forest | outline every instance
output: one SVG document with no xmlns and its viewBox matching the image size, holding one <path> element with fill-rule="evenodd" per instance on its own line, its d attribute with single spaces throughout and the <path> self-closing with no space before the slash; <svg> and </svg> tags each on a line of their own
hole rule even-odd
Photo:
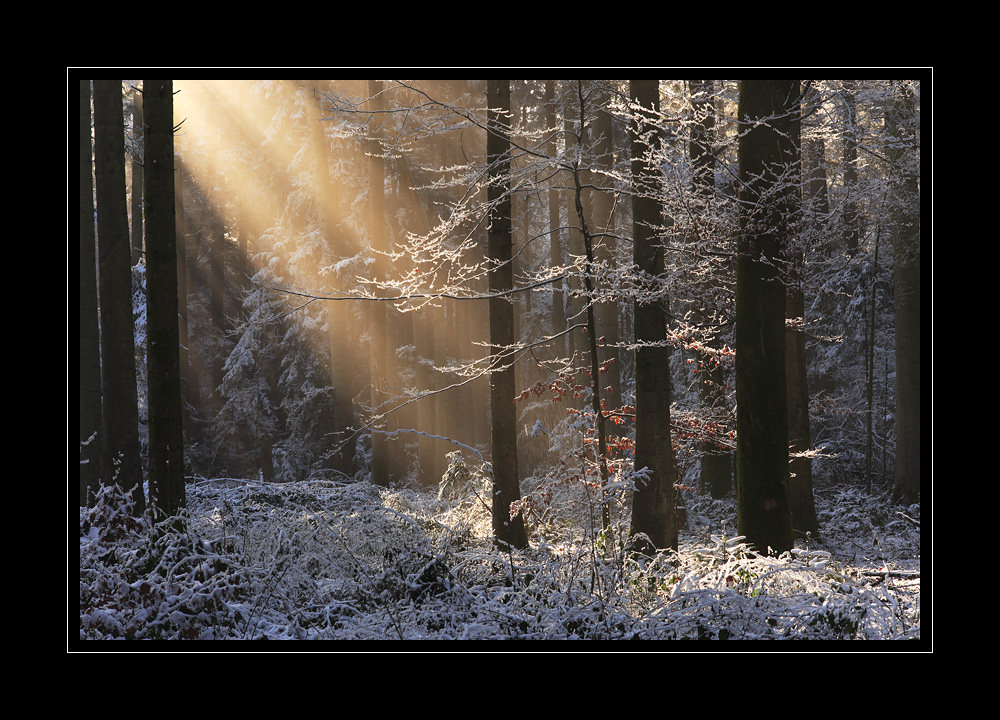
<svg viewBox="0 0 1000 720">
<path fill-rule="evenodd" d="M 79 81 L 80 245 L 79 632 L 70 626 L 67 639 L 558 640 L 921 640 L 920 195 L 921 85 L 928 80 L 86 80 Z M 69 123 L 77 103 L 73 68 L 68 81 Z"/>
</svg>

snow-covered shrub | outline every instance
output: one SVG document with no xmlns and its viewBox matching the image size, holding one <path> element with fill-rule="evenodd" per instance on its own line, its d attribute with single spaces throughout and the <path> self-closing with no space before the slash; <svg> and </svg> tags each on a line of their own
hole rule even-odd
<svg viewBox="0 0 1000 720">
<path fill-rule="evenodd" d="M 757 556 L 738 537 L 712 536 L 712 546 L 683 548 L 665 573 L 662 568 L 636 569 L 631 575 L 633 613 L 644 610 L 633 629 L 640 637 L 651 639 L 885 639 L 910 637 L 914 629 L 919 638 L 919 619 L 907 618 L 885 592 L 851 581 L 831 560 L 829 552 L 797 549 L 778 558 Z"/>
<path fill-rule="evenodd" d="M 240 611 L 230 605 L 247 591 L 247 578 L 240 570 L 234 569 L 203 540 L 185 529 L 186 517 L 174 517 L 154 524 L 148 515 L 132 516 L 133 500 L 117 486 L 102 486 L 98 492 L 93 508 L 80 507 L 80 639 L 211 639 L 225 637 L 240 620 Z"/>
<path fill-rule="evenodd" d="M 918 533 L 904 533 L 898 521 L 913 529 L 920 508 L 900 508 L 867 499 L 872 512 L 864 513 L 865 493 L 838 493 L 839 509 L 819 503 L 824 519 L 823 540 L 804 543 L 780 557 L 760 557 L 725 530 L 734 520 L 734 500 L 691 499 L 691 526 L 682 533 L 680 548 L 648 558 L 621 552 L 620 541 L 628 530 L 614 525 L 604 546 L 567 515 L 523 551 L 499 552 L 490 539 L 490 512 L 478 501 L 458 504 L 438 499 L 436 489 L 316 481 L 277 484 L 231 480 L 206 480 L 190 486 L 184 529 L 131 516 L 129 499 L 120 490 L 103 488 L 94 509 L 81 508 L 81 638 L 388 639 L 920 639 L 919 568 L 894 575 L 893 559 L 919 555 Z M 885 561 L 878 568 L 849 561 L 857 546 L 859 558 L 885 549 Z M 862 527 L 841 534 L 830 521 L 851 526 L 853 516 Z M 912 543 L 895 546 L 884 531 Z"/>
<path fill-rule="evenodd" d="M 461 451 L 455 451 L 445 454 L 448 463 L 446 471 L 439 482 L 437 497 L 440 499 L 457 502 L 471 494 L 488 492 L 483 477 L 474 475 L 466 463 Z"/>
</svg>

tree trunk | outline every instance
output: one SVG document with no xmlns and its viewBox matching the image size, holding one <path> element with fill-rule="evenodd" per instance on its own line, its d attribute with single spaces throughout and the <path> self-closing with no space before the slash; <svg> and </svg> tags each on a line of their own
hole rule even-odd
<svg viewBox="0 0 1000 720">
<path fill-rule="evenodd" d="M 819 530 L 813 494 L 812 458 L 804 454 L 811 449 L 811 440 L 805 333 L 805 300 L 803 274 L 806 260 L 805 247 L 799 247 L 789 257 L 789 275 L 786 292 L 786 355 L 789 449 L 800 456 L 790 458 L 790 497 L 793 529 L 802 538 L 808 533 L 818 538 Z M 828 209 L 823 139 L 811 139 L 800 156 L 806 170 L 803 174 L 802 195 L 808 212 L 800 213 L 800 237 L 806 238 L 805 245 L 811 250 L 819 247 L 818 239 L 824 236 L 822 229 Z M 801 147 L 801 123 L 797 121 L 792 123 L 794 143 Z M 792 110 L 799 111 L 797 104 Z"/>
<path fill-rule="evenodd" d="M 789 172 L 796 159 L 796 149 L 791 139 L 792 119 L 789 107 L 799 96 L 799 81 L 777 80 L 743 80 L 739 97 L 739 224 L 736 299 L 737 498 L 739 531 L 758 552 L 779 554 L 793 548 L 789 492 L 787 402 L 784 317 L 785 289 L 781 275 L 789 232 L 788 223 L 796 187 Z"/>
<path fill-rule="evenodd" d="M 329 358 L 329 379 L 333 394 L 330 411 L 335 435 L 331 439 L 331 446 L 335 448 L 331 463 L 334 469 L 349 477 L 354 477 L 354 448 L 346 439 L 350 437 L 355 423 L 353 400 L 355 393 L 351 379 L 351 359 L 348 350 L 348 336 L 355 329 L 350 326 L 349 315 L 338 302 L 326 302 L 327 335 Z M 319 101 L 307 102 L 310 113 L 308 120 L 310 149 L 313 161 L 313 192 L 318 210 L 321 233 L 328 250 L 327 264 L 334 265 L 340 258 L 336 256 L 338 245 L 351 245 L 350 251 L 345 248 L 340 252 L 356 252 L 357 248 L 337 231 L 336 190 L 330 178 L 330 162 L 328 145 L 324 130 L 327 125 Z M 302 81 L 304 92 L 321 94 L 327 89 L 317 81 Z"/>
<path fill-rule="evenodd" d="M 188 317 L 187 293 L 188 271 L 186 250 L 187 236 L 184 211 L 184 172 L 183 164 L 179 156 L 175 156 L 175 199 L 176 259 L 177 269 L 179 362 L 182 398 L 182 424 L 185 436 L 189 441 L 192 430 L 192 421 L 190 409 L 196 406 L 197 395 L 192 393 L 192 384 L 190 368 L 190 340 L 188 330 Z"/>
<path fill-rule="evenodd" d="M 892 163 L 892 208 L 893 282 L 895 321 L 896 385 L 896 451 L 894 496 L 903 503 L 917 503 L 920 498 L 920 354 L 920 241 L 918 168 L 915 101 L 912 91 L 906 87 L 895 88 L 886 116 L 886 131 L 893 144 L 889 156 Z"/>
<path fill-rule="evenodd" d="M 378 81 L 369 81 L 368 85 L 370 101 L 373 113 L 369 123 L 368 200 L 368 226 L 373 257 L 373 275 L 378 282 L 385 278 L 385 266 L 386 234 L 384 201 L 385 165 L 381 146 L 378 140 L 378 129 L 385 118 L 380 112 L 383 108 L 382 87 Z M 388 371 L 386 342 L 387 314 L 386 304 L 381 302 L 371 302 L 369 310 L 370 325 L 368 329 L 371 347 L 371 402 L 374 413 L 381 414 L 380 406 L 386 401 L 386 380 Z M 372 429 L 371 482 L 381 485 L 389 485 L 391 471 L 387 454 L 389 449 L 382 422 L 376 422 Z"/>
<path fill-rule="evenodd" d="M 633 502 L 630 535 L 637 550 L 648 553 L 661 548 L 678 548 L 678 530 L 674 511 L 676 474 L 670 431 L 671 382 L 669 369 L 671 350 L 666 344 L 666 315 L 668 302 L 666 298 L 639 299 L 635 301 L 634 314 L 635 343 L 640 346 L 635 352 L 635 470 L 649 472 L 646 480 L 637 479 Z M 656 143 L 642 118 L 637 118 L 631 143 L 633 187 L 633 260 L 645 280 L 652 281 L 664 272 L 664 247 L 656 238 L 657 228 L 663 224 L 659 195 L 659 170 L 647 154 Z M 653 117 L 659 112 L 659 80 L 634 80 L 630 82 L 630 99 Z M 661 343 L 657 346 L 641 347 L 642 343 Z"/>
<path fill-rule="evenodd" d="M 131 236 L 132 248 L 131 262 L 133 266 L 139 262 L 143 252 L 143 225 L 144 203 L 143 189 L 144 185 L 143 170 L 144 127 L 142 91 L 135 87 L 132 92 L 133 96 L 132 111 L 132 128 L 133 142 L 136 148 L 132 161 L 132 199 L 131 207 L 132 213 L 132 232 Z"/>
<path fill-rule="evenodd" d="M 559 175 L 554 173 L 549 183 L 548 201 L 550 252 L 550 260 L 552 267 L 561 267 L 564 262 L 561 239 L 563 233 L 560 228 Z M 551 334 L 556 337 L 553 342 L 555 358 L 564 358 L 567 354 L 567 339 L 563 333 L 566 327 L 565 299 L 563 289 L 563 282 L 560 278 L 553 285 Z M 553 134 L 549 144 L 549 152 L 552 157 L 556 156 L 557 118 L 554 88 L 555 81 L 547 80 L 545 84 L 545 103 L 546 131 Z"/>
<path fill-rule="evenodd" d="M 591 173 L 586 164 L 574 161 L 572 176 L 575 190 L 573 206 L 583 243 L 585 262 L 583 277 L 587 333 L 586 349 L 589 357 L 589 373 L 591 381 L 591 405 L 597 433 L 595 453 L 595 460 L 598 467 L 601 492 L 601 524 L 604 531 L 610 528 L 610 510 L 607 496 L 609 476 L 607 461 L 607 444 L 606 419 L 603 413 L 597 323 L 595 307 L 597 301 L 596 287 L 594 238 L 591 231 L 591 224 L 593 204 L 590 198 Z M 585 93 L 582 81 L 577 80 L 578 113 L 580 119 L 578 141 L 581 148 L 587 148 Z"/>
<path fill-rule="evenodd" d="M 857 198 L 858 170 L 858 123 L 856 112 L 855 90 L 857 81 L 845 79 L 843 93 L 846 119 L 843 135 L 843 158 L 842 162 L 844 170 L 843 183 L 846 197 L 843 207 L 843 241 L 848 257 L 853 257 L 857 251 L 861 234 L 859 226 L 859 210 Z"/>
<path fill-rule="evenodd" d="M 596 186 L 592 193 L 588 223 L 594 242 L 594 255 L 598 262 L 606 264 L 610 269 L 614 269 L 617 262 L 617 240 L 614 231 L 615 217 L 618 212 L 611 178 L 614 172 L 613 141 L 613 118 L 609 108 L 611 97 L 609 93 L 603 91 L 599 97 L 588 149 L 593 156 L 592 165 L 598 171 L 590 173 L 590 182 Z M 621 379 L 621 362 L 619 356 L 619 322 L 622 308 L 612 294 L 612 298 L 596 304 L 597 335 L 600 347 L 600 361 L 602 369 L 602 384 L 607 386 L 610 397 L 608 404 L 612 407 L 618 407 L 622 404 Z"/>
<path fill-rule="evenodd" d="M 689 153 L 692 169 L 692 189 L 697 200 L 710 200 L 715 195 L 715 156 L 714 149 L 715 117 L 713 99 L 713 80 L 693 80 L 689 82 L 693 117 Z M 709 442 L 701 442 L 700 449 L 701 487 L 714 498 L 728 497 L 732 491 L 732 462 L 731 453 Z M 699 399 L 704 408 L 711 410 L 725 407 L 725 372 L 720 366 L 705 362 L 699 369 Z M 708 276 L 704 289 L 711 290 L 721 279 L 714 272 Z M 699 311 L 697 316 L 700 321 L 706 324 L 717 320 L 715 316 Z M 720 344 L 713 340 L 709 344 L 714 348 Z"/>
<path fill-rule="evenodd" d="M 489 219 L 488 226 L 488 242 L 490 306 L 490 342 L 495 368 L 490 375 L 491 392 L 493 499 L 492 517 L 495 538 L 502 544 L 520 548 L 527 547 L 528 541 L 521 514 L 511 518 L 509 505 L 520 498 L 516 437 L 515 381 L 513 359 L 508 349 L 515 342 L 513 305 L 508 294 L 513 286 L 509 175 L 510 168 L 509 137 L 510 88 L 508 80 L 487 80 L 488 108 L 487 163 L 490 179 L 488 190 Z"/>
<path fill-rule="evenodd" d="M 563 243 L 562 248 L 564 257 L 569 260 L 571 256 L 579 257 L 584 253 L 582 229 L 573 209 L 576 201 L 572 171 L 564 170 L 560 179 L 563 190 L 563 203 L 566 208 L 566 232 L 562 234 Z M 580 135 L 577 129 L 579 110 L 579 102 L 573 100 L 573 92 L 567 86 L 564 90 L 563 114 L 564 142 L 567 157 L 579 153 Z M 578 270 L 574 266 L 564 284 L 567 325 L 579 324 L 585 311 L 585 302 L 582 296 L 582 284 Z M 587 352 L 587 344 L 578 330 L 567 335 L 568 352 L 576 364 L 581 361 L 583 353 Z M 564 81 L 565 85 L 575 81 Z"/>
<path fill-rule="evenodd" d="M 100 352 L 100 337 L 98 319 L 97 265 L 97 250 L 94 224 L 93 171 L 91 128 L 91 101 L 90 80 L 80 80 L 80 352 L 80 506 L 89 505 L 100 483 L 101 446 L 103 445 Z"/>
<path fill-rule="evenodd" d="M 131 252 L 126 203 L 124 157 L 124 126 L 121 80 L 94 80 L 95 171 L 98 218 L 99 288 L 101 318 L 102 378 L 105 437 L 102 466 L 102 474 L 105 484 L 117 484 L 132 496 L 135 503 L 134 512 L 140 514 L 145 510 L 139 442 L 134 332 L 131 292 Z"/>
<path fill-rule="evenodd" d="M 146 237 L 149 411 L 149 477 L 150 503 L 167 516 L 173 516 L 186 504 L 184 480 L 184 458 L 179 350 L 178 303 L 173 124 L 173 83 L 169 80 L 145 80 L 143 86 L 147 123 L 145 146 L 144 194 L 147 220 Z"/>
</svg>

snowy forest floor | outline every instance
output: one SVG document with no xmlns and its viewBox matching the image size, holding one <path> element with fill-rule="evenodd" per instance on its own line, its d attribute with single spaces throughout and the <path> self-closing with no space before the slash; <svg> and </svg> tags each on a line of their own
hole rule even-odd
<svg viewBox="0 0 1000 720">
<path fill-rule="evenodd" d="M 80 639 L 756 639 L 920 639 L 920 506 L 903 507 L 856 487 L 818 488 L 815 494 L 822 538 L 801 538 L 794 551 L 777 558 L 756 556 L 735 536 L 735 499 L 717 500 L 684 490 L 687 514 L 678 552 L 637 559 L 624 551 L 627 508 L 615 508 L 619 522 L 607 533 L 589 531 L 592 506 L 568 490 L 554 498 L 544 522 L 529 522 L 531 549 L 507 553 L 490 541 L 490 518 L 480 498 L 469 488 L 446 500 L 431 490 L 320 481 L 278 484 L 214 478 L 189 484 L 186 522 L 160 522 L 131 518 L 126 498 L 116 489 L 103 488 L 94 509 L 80 508 Z"/>
</svg>

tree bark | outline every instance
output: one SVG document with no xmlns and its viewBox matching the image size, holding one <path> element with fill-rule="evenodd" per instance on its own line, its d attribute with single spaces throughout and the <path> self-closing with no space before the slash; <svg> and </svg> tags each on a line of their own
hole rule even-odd
<svg viewBox="0 0 1000 720">
<path fill-rule="evenodd" d="M 807 238 L 789 257 L 786 296 L 786 347 L 789 450 L 796 455 L 789 460 L 790 479 L 789 485 L 793 529 L 801 538 L 808 534 L 818 538 L 819 530 L 813 494 L 812 459 L 806 454 L 811 448 L 805 331 L 805 298 L 803 274 L 805 267 L 807 246 L 811 253 L 819 247 L 818 239 L 824 235 L 821 228 L 828 210 L 823 140 L 812 139 L 799 155 L 804 171 L 800 172 L 801 199 L 808 212 L 797 211 L 800 238 Z M 793 143 L 802 148 L 801 121 L 792 120 Z M 799 114 L 799 104 L 789 109 Z"/>
<path fill-rule="evenodd" d="M 692 190 L 697 201 L 709 201 L 715 195 L 715 155 L 714 150 L 715 118 L 713 99 L 713 81 L 709 80 L 689 80 L 693 120 L 689 150 L 692 172 Z M 709 442 L 701 442 L 700 447 L 701 488 L 709 492 L 713 498 L 724 498 L 732 493 L 732 462 L 731 453 Z M 699 399 L 704 408 L 711 410 L 725 405 L 725 372 L 720 366 L 705 362 L 699 367 Z M 705 289 L 710 290 L 719 284 L 720 278 L 714 269 L 706 280 Z M 699 319 L 705 323 L 713 322 L 716 316 L 699 311 Z M 714 347 L 719 344 L 713 340 L 709 343 Z"/>
<path fill-rule="evenodd" d="M 132 496 L 136 515 L 145 511 L 139 442 L 134 331 L 131 294 L 131 252 L 126 203 L 124 160 L 124 126 L 121 80 L 94 80 L 95 178 L 98 216 L 99 286 L 101 318 L 102 376 L 105 440 L 102 462 L 102 476 L 105 484 L 117 484 Z"/>
<path fill-rule="evenodd" d="M 637 550 L 648 553 L 661 548 L 678 548 L 678 530 L 674 510 L 676 499 L 675 482 L 676 476 L 670 431 L 671 382 L 670 377 L 670 348 L 665 345 L 668 298 L 654 296 L 635 300 L 634 329 L 636 344 L 641 346 L 635 351 L 635 470 L 649 472 L 646 480 L 637 479 L 633 500 L 630 534 Z M 633 260 L 643 278 L 652 281 L 664 272 L 664 251 L 656 236 L 656 229 L 664 223 L 659 198 L 659 170 L 647 154 L 655 143 L 645 122 L 637 118 L 631 141 L 633 187 Z M 630 99 L 652 115 L 659 111 L 659 80 L 634 80 L 630 82 Z M 661 343 L 657 346 L 641 347 L 643 343 Z"/>
<path fill-rule="evenodd" d="M 100 339 L 98 315 L 97 270 L 97 250 L 94 224 L 93 169 L 91 127 L 91 99 L 90 80 L 80 80 L 80 89 L 80 335 L 80 506 L 89 505 L 100 483 L 101 447 L 103 443 L 100 353 Z"/>
<path fill-rule="evenodd" d="M 368 226 L 373 257 L 373 275 L 378 282 L 385 278 L 386 227 L 384 202 L 385 166 L 381 145 L 378 141 L 378 129 L 385 117 L 380 112 L 383 108 L 382 85 L 377 81 L 369 81 L 368 86 L 372 115 L 369 125 L 368 198 Z M 386 304 L 381 302 L 371 302 L 369 310 L 370 325 L 368 330 L 371 346 L 371 402 L 374 413 L 378 414 L 380 405 L 386 401 L 386 381 L 388 370 L 386 342 L 387 316 Z M 387 485 L 390 481 L 390 469 L 387 438 L 382 431 L 382 423 L 377 423 L 372 429 L 371 481 L 376 484 Z"/>
<path fill-rule="evenodd" d="M 796 157 L 791 137 L 793 117 L 789 107 L 799 96 L 798 80 L 743 80 L 739 97 L 739 224 L 736 297 L 737 496 L 739 533 L 761 554 L 785 552 L 793 547 L 789 492 L 787 402 L 784 314 L 785 308 L 785 288 L 782 277 L 789 230 L 789 215 L 797 187 L 789 174 Z"/>
<path fill-rule="evenodd" d="M 843 134 L 843 158 L 842 163 L 844 170 L 843 182 L 846 199 L 843 205 L 843 241 L 848 257 L 853 257 L 857 251 L 861 234 L 859 224 L 859 208 L 857 198 L 858 172 L 858 124 L 855 92 L 857 81 L 845 79 L 843 91 L 846 119 Z"/>
<path fill-rule="evenodd" d="M 144 192 L 147 219 L 146 240 L 149 412 L 149 476 L 150 504 L 167 516 L 173 516 L 186 504 L 184 480 L 184 457 L 179 350 L 178 301 L 173 125 L 173 84 L 171 80 L 143 80 L 143 89 L 146 114 Z"/>
<path fill-rule="evenodd" d="M 596 172 L 590 172 L 589 181 L 595 186 L 589 208 L 588 224 L 593 240 L 595 260 L 613 270 L 617 261 L 617 241 L 614 230 L 617 211 L 613 186 L 611 178 L 614 172 L 613 139 L 614 128 L 613 117 L 610 110 L 611 96 L 605 89 L 598 96 L 596 114 L 588 141 L 588 149 L 593 157 L 591 163 Z M 596 320 L 600 349 L 600 361 L 602 368 L 602 383 L 607 385 L 611 408 L 622 405 L 621 364 L 619 353 L 619 323 L 622 309 L 612 293 L 612 298 L 596 304 Z"/>
<path fill-rule="evenodd" d="M 558 182 L 559 175 L 554 173 L 549 183 L 548 196 L 548 204 L 550 251 L 550 260 L 552 267 L 561 267 L 564 263 L 561 238 L 563 233 L 560 227 L 560 208 Z M 558 336 L 552 341 L 556 359 L 566 357 L 568 344 L 565 336 L 560 334 L 565 331 L 566 323 L 565 299 L 563 289 L 563 282 L 560 278 L 553 284 L 551 333 Z M 549 151 L 552 157 L 556 156 L 557 120 L 555 90 L 555 81 L 548 79 L 545 83 L 545 103 L 546 131 L 553 133 L 549 144 Z"/>
<path fill-rule="evenodd" d="M 599 473 L 601 493 L 601 524 L 604 531 L 610 528 L 610 509 L 607 495 L 609 476 L 608 464 L 606 420 L 603 413 L 597 320 L 595 309 L 597 302 L 595 270 L 595 255 L 594 238 L 592 233 L 593 203 L 591 196 L 591 172 L 585 163 L 574 161 L 572 165 L 572 178 L 574 185 L 573 205 L 584 249 L 585 263 L 583 277 L 587 334 L 586 348 L 589 359 L 589 371 L 591 383 L 591 406 L 597 432 L 595 458 Z M 580 121 L 576 135 L 578 144 L 583 149 L 587 148 L 586 100 L 589 95 L 585 92 L 583 81 L 577 80 L 577 110 Z"/>
<path fill-rule="evenodd" d="M 488 241 L 490 308 L 490 342 L 495 368 L 490 375 L 492 429 L 491 433 L 493 485 L 492 519 L 495 538 L 502 544 L 518 548 L 527 547 L 528 541 L 522 516 L 511 517 L 510 504 L 520 498 L 516 437 L 515 379 L 513 361 L 509 349 L 514 343 L 514 312 L 509 293 L 513 286 L 509 175 L 510 169 L 509 136 L 510 86 L 508 80 L 487 80 L 488 108 L 487 161 L 490 177 L 487 196 L 489 208 Z"/>
<path fill-rule="evenodd" d="M 334 398 L 329 409 L 335 434 L 330 444 L 335 448 L 331 462 L 334 469 L 350 478 L 355 474 L 353 444 L 346 442 L 355 424 L 353 401 L 356 394 L 351 381 L 351 362 L 347 338 L 355 329 L 348 320 L 349 314 L 336 302 L 326 302 L 327 333 L 329 358 L 329 379 Z M 308 118 L 310 152 L 312 156 L 313 192 L 318 210 L 320 229 L 330 255 L 323 261 L 332 265 L 339 259 L 336 252 L 348 250 L 337 246 L 354 245 L 337 230 L 336 191 L 330 177 L 330 160 L 322 109 L 318 98 L 323 97 L 327 88 L 319 81 L 301 81 L 305 93 L 315 93 L 318 100 L 307 102 L 310 114 Z"/>
<path fill-rule="evenodd" d="M 138 88 L 134 88 L 132 92 L 133 97 L 132 110 L 132 130 L 133 142 L 136 147 L 136 152 L 132 160 L 132 196 L 131 200 L 132 220 L 131 238 L 132 244 L 132 251 L 131 262 L 133 266 L 139 262 L 142 255 L 143 248 L 144 182 L 143 173 L 142 154 L 144 146 L 144 124 L 142 93 Z"/>
<path fill-rule="evenodd" d="M 916 151 L 916 116 L 914 95 L 910 88 L 902 86 L 894 89 L 886 117 L 886 131 L 893 144 L 889 156 L 892 163 L 892 210 L 893 282 L 895 321 L 896 388 L 896 446 L 894 494 L 897 499 L 907 504 L 920 502 L 920 353 L 920 245 L 918 159 Z"/>
</svg>

